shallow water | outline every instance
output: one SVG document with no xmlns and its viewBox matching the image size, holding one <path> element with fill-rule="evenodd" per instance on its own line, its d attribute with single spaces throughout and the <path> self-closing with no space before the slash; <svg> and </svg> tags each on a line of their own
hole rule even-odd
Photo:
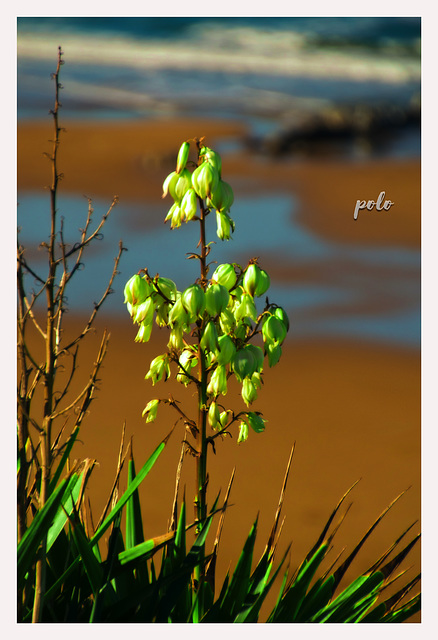
<svg viewBox="0 0 438 640">
<path fill-rule="evenodd" d="M 330 241 L 305 228 L 297 219 L 297 202 L 287 194 L 272 196 L 249 197 L 239 196 L 232 213 L 238 231 L 230 242 L 220 242 L 215 236 L 214 213 L 210 218 L 210 238 L 217 240 L 210 257 L 219 262 L 245 261 L 259 255 L 261 267 L 269 263 L 286 276 L 272 278 L 269 298 L 287 310 L 294 324 L 294 337 L 333 336 L 382 341 L 402 346 L 420 347 L 420 251 L 391 247 L 354 247 Z M 73 279 L 68 298 L 69 304 L 79 311 L 85 311 L 104 291 L 120 238 L 128 249 L 123 255 L 113 294 L 105 301 L 106 312 L 124 313 L 123 296 L 124 284 L 132 274 L 147 266 L 151 276 L 157 273 L 175 280 L 179 289 L 187 287 L 198 275 L 198 266 L 195 260 L 185 260 L 185 251 L 191 247 L 196 252 L 196 238 L 193 225 L 183 224 L 181 228 L 170 231 L 169 226 L 146 223 L 143 232 L 138 221 L 143 214 L 154 220 L 157 205 L 130 203 L 116 206 L 104 229 L 104 238 L 84 255 L 85 268 Z M 21 242 L 32 251 L 31 258 L 43 265 L 44 251 L 36 249 L 36 238 L 42 240 L 39 229 L 47 227 L 48 200 L 45 195 L 24 192 L 19 195 L 18 222 L 23 228 L 20 234 Z M 62 196 L 59 201 L 59 216 L 65 216 L 64 231 L 66 242 L 74 242 L 78 237 L 75 232 L 84 223 L 88 202 L 81 196 Z M 317 266 L 317 276 L 291 280 L 287 273 Z M 107 204 L 97 200 L 93 202 L 95 225 L 107 209 Z"/>
</svg>

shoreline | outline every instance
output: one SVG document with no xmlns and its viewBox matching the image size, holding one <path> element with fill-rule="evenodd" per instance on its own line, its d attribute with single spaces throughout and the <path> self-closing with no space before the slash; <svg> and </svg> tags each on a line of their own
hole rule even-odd
<svg viewBox="0 0 438 640">
<path fill-rule="evenodd" d="M 324 158 L 284 160 L 259 157 L 241 151 L 223 155 L 224 174 L 229 182 L 237 181 L 241 193 L 253 193 L 283 191 L 298 199 L 300 223 L 330 239 L 357 244 L 395 245 L 411 248 L 421 248 L 421 159 L 368 160 L 356 161 Z M 141 122 L 66 122 L 59 153 L 59 164 L 64 177 L 59 189 L 68 193 L 81 193 L 93 198 L 99 197 L 111 201 L 115 194 L 121 201 L 132 202 L 146 201 L 156 203 L 161 201 L 163 177 L 174 168 L 176 152 L 182 140 L 198 135 L 205 135 L 212 147 L 217 142 L 243 138 L 248 130 L 242 122 L 188 119 L 164 120 Z M 18 172 L 18 190 L 40 190 L 50 181 L 48 162 L 42 155 L 44 151 L 50 151 L 51 123 L 38 122 L 19 123 L 17 140 Z M 353 217 L 357 200 L 376 200 L 382 191 L 394 204 L 389 211 L 361 211 L 357 220 Z"/>
</svg>

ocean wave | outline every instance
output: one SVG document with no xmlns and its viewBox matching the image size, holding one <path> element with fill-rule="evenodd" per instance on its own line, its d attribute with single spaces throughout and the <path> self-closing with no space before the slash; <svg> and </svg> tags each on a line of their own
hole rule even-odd
<svg viewBox="0 0 438 640">
<path fill-rule="evenodd" d="M 421 75 L 420 61 L 418 57 L 371 49 L 340 46 L 323 47 L 313 44 L 305 34 L 286 30 L 266 31 L 249 27 L 222 28 L 208 29 L 199 27 L 197 37 L 181 39 L 143 39 L 99 32 L 78 33 L 48 30 L 31 31 L 19 30 L 17 38 L 18 60 L 38 62 L 53 60 L 58 46 L 62 47 L 71 64 L 110 66 L 116 68 L 156 71 L 164 70 L 214 72 L 237 74 L 353 80 L 357 82 L 375 81 L 396 84 L 420 81 Z"/>
</svg>

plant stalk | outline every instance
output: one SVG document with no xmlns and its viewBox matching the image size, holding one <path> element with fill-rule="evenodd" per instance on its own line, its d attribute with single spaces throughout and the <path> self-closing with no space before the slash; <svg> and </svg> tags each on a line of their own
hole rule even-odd
<svg viewBox="0 0 438 640">
<path fill-rule="evenodd" d="M 60 68 L 62 64 L 62 51 L 59 47 L 57 68 L 53 76 L 55 83 L 55 104 L 52 112 L 54 127 L 53 149 L 51 158 L 52 174 L 52 182 L 50 188 L 51 220 L 50 239 L 48 249 L 48 258 L 49 268 L 46 283 L 46 293 L 47 307 L 44 384 L 43 427 L 40 437 L 41 457 L 41 479 L 39 509 L 44 506 L 48 498 L 51 463 L 51 438 L 53 403 L 53 394 L 54 376 L 56 367 L 55 338 L 55 331 L 56 319 L 54 298 L 55 294 L 56 260 L 55 252 L 56 230 L 57 194 L 59 177 L 57 163 L 60 129 L 58 120 L 60 83 L 59 76 Z M 46 536 L 42 542 L 39 557 L 36 565 L 35 594 L 32 622 L 41 622 L 45 590 L 46 558 Z"/>
<path fill-rule="evenodd" d="M 201 532 L 207 516 L 207 444 L 206 433 L 208 408 L 207 407 L 207 370 L 204 352 L 200 345 L 204 324 L 203 319 L 199 325 L 198 348 L 199 369 L 198 404 L 197 456 L 196 461 L 196 495 L 195 499 L 196 507 L 197 533 Z M 207 265 L 206 261 L 207 255 L 205 224 L 206 213 L 203 201 L 199 197 L 200 207 L 200 266 L 201 274 L 200 283 L 204 290 L 207 284 Z M 199 622 L 203 614 L 202 585 L 205 579 L 204 556 L 204 551 L 201 557 L 201 563 L 195 568 L 194 575 L 197 585 L 197 601 L 194 613 L 194 622 Z"/>
</svg>

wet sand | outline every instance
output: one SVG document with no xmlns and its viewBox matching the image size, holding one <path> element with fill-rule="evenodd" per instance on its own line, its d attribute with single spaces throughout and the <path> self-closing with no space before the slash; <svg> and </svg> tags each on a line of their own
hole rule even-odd
<svg viewBox="0 0 438 640">
<path fill-rule="evenodd" d="M 224 179 L 238 181 L 240 191 L 257 194 L 258 189 L 291 192 L 302 202 L 299 213 L 301 221 L 332 239 L 343 242 L 389 244 L 419 248 L 421 239 L 420 199 L 421 195 L 420 162 L 416 160 L 353 162 L 320 159 L 288 161 L 256 158 L 249 154 L 239 152 L 229 155 L 223 165 Z M 91 198 L 101 197 L 110 201 L 115 194 L 123 201 L 160 200 L 163 179 L 174 167 L 177 149 L 183 140 L 204 136 L 211 147 L 218 141 L 229 140 L 247 134 L 243 123 L 184 120 L 155 122 L 123 123 L 118 124 L 71 122 L 64 124 L 59 155 L 59 165 L 63 175 L 61 189 L 67 193 L 82 193 Z M 18 189 L 40 190 L 51 181 L 48 162 L 42 152 L 51 152 L 52 128 L 50 122 L 21 124 L 18 129 Z M 357 220 L 353 218 L 356 200 L 376 200 L 382 190 L 394 204 L 389 211 L 361 211 Z"/>
<path fill-rule="evenodd" d="M 278 559 L 292 540 L 291 564 L 294 568 L 313 544 L 336 502 L 356 480 L 361 479 L 351 495 L 353 505 L 336 538 L 332 560 L 345 545 L 347 553 L 380 513 L 401 491 L 410 488 L 370 537 L 349 572 L 351 577 L 368 568 L 405 528 L 420 517 L 420 359 L 419 351 L 343 340 L 293 340 L 293 320 L 281 363 L 265 373 L 265 384 L 253 409 L 262 411 L 269 422 L 263 435 L 251 433 L 247 442 L 237 446 L 236 435 L 217 444 L 217 455 L 210 454 L 209 501 L 221 490 L 223 495 L 234 465 L 236 476 L 222 538 L 218 571 L 221 579 L 229 567 L 234 567 L 248 531 L 259 512 L 259 531 L 256 555 L 261 553 L 269 534 L 290 450 L 297 443 L 283 513 L 286 517 L 279 547 Z M 225 164 L 228 180 L 251 192 L 281 189 L 292 191 L 300 200 L 300 219 L 327 237 L 359 246 L 369 243 L 418 248 L 420 244 L 420 202 L 419 163 L 414 161 L 349 163 L 307 160 L 288 162 L 253 159 L 241 152 L 228 156 Z M 206 135 L 209 143 L 244 133 L 243 124 L 177 122 L 129 125 L 69 123 L 60 152 L 60 165 L 64 174 L 62 190 L 110 199 L 114 194 L 125 200 L 160 199 L 163 176 L 171 170 L 179 142 L 196 134 Z M 99 334 L 105 326 L 111 333 L 110 348 L 102 371 L 100 388 L 84 426 L 75 456 L 99 460 L 90 484 L 95 520 L 102 508 L 115 470 L 122 424 L 126 420 L 127 438 L 132 437 L 137 469 L 176 422 L 171 410 L 164 407 L 154 425 L 145 425 L 140 413 L 150 398 L 172 395 L 182 400 L 188 394 L 182 386 L 172 382 L 153 387 L 143 379 L 151 359 L 165 350 L 164 332 L 156 331 L 150 345 L 134 344 L 135 331 L 129 318 L 105 317 L 104 309 L 97 326 Z M 178 423 L 165 450 L 141 490 L 146 535 L 158 535 L 167 528 L 174 491 L 174 471 L 178 462 L 183 432 Z M 39 189 L 49 181 L 48 165 L 41 153 L 49 150 L 50 124 L 20 125 L 18 135 L 18 188 Z M 358 198 L 376 199 L 382 189 L 395 204 L 389 212 L 363 212 L 353 221 L 354 204 Z M 78 375 L 87 375 L 89 365 L 98 349 L 98 335 L 86 339 Z M 186 485 L 187 502 L 192 502 L 194 463 L 188 456 L 184 463 L 181 492 Z M 415 565 L 408 575 L 413 577 L 420 568 L 420 552 L 417 548 L 403 566 Z M 243 409 L 242 403 L 231 389 L 227 397 L 234 408 Z M 80 320 L 74 313 L 68 315 L 69 331 L 75 331 Z"/>
</svg>

